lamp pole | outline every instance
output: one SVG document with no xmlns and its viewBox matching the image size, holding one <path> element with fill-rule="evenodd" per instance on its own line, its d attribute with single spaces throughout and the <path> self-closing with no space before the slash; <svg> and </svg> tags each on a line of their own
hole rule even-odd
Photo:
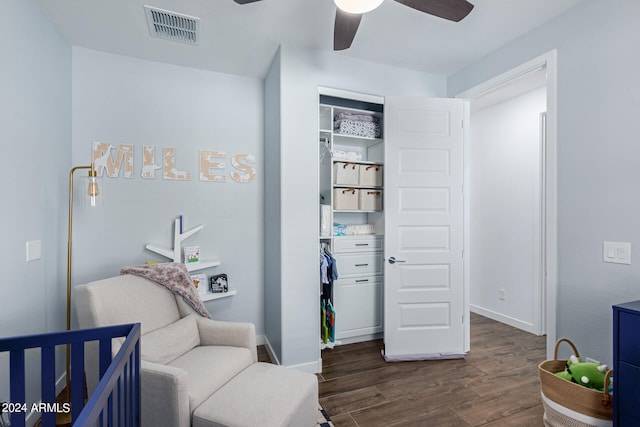
<svg viewBox="0 0 640 427">
<path fill-rule="evenodd" d="M 71 330 L 71 289 L 72 261 L 72 242 L 73 220 L 73 202 L 74 174 L 77 170 L 84 169 L 88 169 L 89 184 L 87 190 L 87 195 L 90 199 L 90 206 L 96 207 L 96 199 L 100 192 L 97 182 L 97 174 L 95 170 L 93 161 L 89 166 L 76 166 L 71 169 L 69 173 L 69 196 L 68 219 L 67 266 L 67 284 L 66 315 L 66 331 Z M 66 394 L 70 402 L 70 345 L 66 344 Z M 64 420 L 59 420 L 58 424 L 67 424 L 70 420 L 66 419 Z"/>
</svg>

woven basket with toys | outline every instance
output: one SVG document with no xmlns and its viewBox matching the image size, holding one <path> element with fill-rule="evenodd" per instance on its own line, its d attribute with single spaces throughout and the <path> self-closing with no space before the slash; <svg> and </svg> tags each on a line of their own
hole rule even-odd
<svg viewBox="0 0 640 427">
<path fill-rule="evenodd" d="M 561 338 L 556 343 L 554 350 L 554 359 L 544 361 L 539 366 L 539 375 L 541 384 L 543 404 L 545 409 L 544 421 L 546 426 L 604 426 L 611 425 L 612 415 L 612 397 L 609 390 L 613 372 L 604 365 L 596 363 L 582 361 L 575 345 L 569 339 Z M 563 342 L 568 344 L 573 349 L 573 355 L 567 360 L 558 359 L 558 347 Z M 567 420 L 571 420 L 570 425 Z"/>
</svg>

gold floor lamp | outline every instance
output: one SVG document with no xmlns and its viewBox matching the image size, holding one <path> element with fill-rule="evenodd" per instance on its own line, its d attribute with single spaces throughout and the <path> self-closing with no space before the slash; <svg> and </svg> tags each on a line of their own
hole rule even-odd
<svg viewBox="0 0 640 427">
<path fill-rule="evenodd" d="M 73 205 L 74 175 L 75 171 L 82 169 L 89 169 L 88 176 L 83 177 L 82 194 L 83 206 L 97 207 L 102 205 L 103 192 L 93 162 L 88 166 L 76 166 L 71 169 L 69 175 L 68 238 L 67 267 L 67 289 L 66 312 L 66 331 L 71 330 L 71 299 L 72 251 L 73 209 Z M 70 350 L 68 344 L 66 350 L 66 392 L 67 398 L 70 398 Z M 63 416 L 57 418 L 57 424 L 66 424 L 70 422 L 71 414 L 58 414 Z"/>
</svg>

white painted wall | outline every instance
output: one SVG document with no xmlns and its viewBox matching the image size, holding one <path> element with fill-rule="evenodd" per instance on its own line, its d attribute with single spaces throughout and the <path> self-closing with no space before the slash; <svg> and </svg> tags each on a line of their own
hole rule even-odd
<svg viewBox="0 0 640 427">
<path fill-rule="evenodd" d="M 136 59 L 73 47 L 73 164 L 89 164 L 91 157 L 91 148 L 94 141 L 134 145 L 134 178 L 105 178 L 105 206 L 100 209 L 77 208 L 74 218 L 74 285 L 116 275 L 123 266 L 145 263 L 149 260 L 168 261 L 144 248 L 149 242 L 172 247 L 173 221 L 179 214 L 183 214 L 185 230 L 203 223 L 203 230 L 186 240 L 185 244 L 200 245 L 202 259 L 214 255 L 221 259 L 221 266 L 205 271 L 205 274 L 228 273 L 230 286 L 239 292 L 235 296 L 205 303 L 215 319 L 253 322 L 259 335 L 264 334 L 263 224 L 263 80 L 217 73 Z M 236 153 L 250 153 L 256 156 L 257 177 L 253 183 L 240 184 L 228 178 L 226 183 L 199 181 L 198 176 L 199 153 L 201 149 L 227 152 L 225 174 L 233 170 L 229 156 Z M 157 164 L 162 163 L 161 147 L 175 147 L 176 168 L 192 172 L 192 181 L 163 180 L 159 170 L 155 179 L 141 179 L 142 145 L 155 145 Z"/>
<path fill-rule="evenodd" d="M 276 268 L 282 268 L 281 282 L 273 286 L 280 286 L 282 301 L 280 314 L 268 306 L 266 313 L 267 322 L 274 316 L 281 316 L 281 333 L 282 353 L 279 358 L 282 364 L 316 371 L 319 357 L 318 209 L 318 207 L 318 87 L 323 86 L 377 95 L 445 96 L 445 78 L 344 57 L 338 53 L 322 52 L 283 45 L 280 52 L 280 171 L 281 247 Z M 267 175 L 272 165 L 266 164 Z"/>
<path fill-rule="evenodd" d="M 541 155 L 539 115 L 546 110 L 546 88 L 540 88 L 474 112 L 472 101 L 470 151 L 470 302 L 472 311 L 534 333 L 540 316 L 536 302 L 540 297 L 540 237 L 541 205 L 540 198 L 541 172 Z M 504 289 L 504 301 L 499 297 Z"/>
<path fill-rule="evenodd" d="M 570 337 L 578 346 L 581 354 L 612 363 L 612 304 L 640 299 L 640 267 L 638 249 L 640 245 L 640 202 L 636 196 L 640 173 L 637 160 L 640 156 L 640 148 L 634 128 L 640 113 L 640 88 L 637 77 L 640 66 L 640 55 L 636 54 L 640 41 L 637 23 L 640 18 L 640 2 L 633 0 L 616 0 L 612 2 L 586 0 L 556 19 L 515 41 L 448 79 L 448 93 L 453 96 L 553 49 L 558 51 L 557 145 L 558 171 L 558 254 L 557 337 Z M 602 262 L 602 243 L 606 240 L 632 242 L 632 265 L 606 264 Z"/>
<path fill-rule="evenodd" d="M 0 58 L 0 121 L 2 164 L 0 168 L 0 199 L 2 203 L 0 221 L 3 225 L 0 234 L 0 257 L 2 264 L 0 319 L 0 333 L 2 337 L 62 330 L 65 326 L 65 254 L 67 175 L 70 163 L 71 141 L 71 48 L 32 0 L 3 0 L 0 18 Z M 27 355 L 27 400 L 31 402 L 40 394 L 40 376 L 39 359 L 32 352 Z M 8 354 L 0 354 L 0 400 L 8 402 Z M 28 263 L 25 260 L 25 243 L 31 240 L 40 240 L 42 244 L 42 258 Z M 64 358 L 57 368 L 58 376 L 64 372 Z"/>
</svg>

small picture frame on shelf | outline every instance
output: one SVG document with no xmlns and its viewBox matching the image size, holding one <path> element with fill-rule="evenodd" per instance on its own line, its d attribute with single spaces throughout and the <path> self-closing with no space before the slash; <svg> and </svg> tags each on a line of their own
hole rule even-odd
<svg viewBox="0 0 640 427">
<path fill-rule="evenodd" d="M 207 284 L 207 279 L 205 274 L 195 274 L 190 276 L 193 283 L 199 294 L 205 294 L 207 293 L 207 289 L 206 282 Z"/>
<path fill-rule="evenodd" d="M 189 247 L 184 247 L 184 263 L 188 265 L 195 264 L 199 263 L 200 259 L 200 247 L 198 246 L 187 246 Z"/>
<path fill-rule="evenodd" d="M 213 275 L 210 278 L 210 288 L 211 292 L 216 293 L 228 292 L 228 281 L 227 274 L 221 273 L 223 274 Z"/>
</svg>

